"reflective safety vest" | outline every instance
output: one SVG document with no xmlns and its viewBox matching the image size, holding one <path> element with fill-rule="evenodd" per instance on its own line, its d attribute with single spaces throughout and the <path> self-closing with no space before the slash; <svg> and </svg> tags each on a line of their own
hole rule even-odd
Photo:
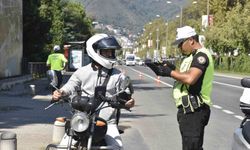
<svg viewBox="0 0 250 150">
<path fill-rule="evenodd" d="M 59 53 L 53 53 L 52 55 L 51 53 L 48 57 L 46 64 L 51 66 L 50 68 L 51 70 L 55 70 L 59 71 L 63 70 L 64 66 L 64 65 L 67 61 L 67 60 L 63 54 Z"/>
<path fill-rule="evenodd" d="M 212 57 L 210 53 L 207 49 L 203 48 L 199 49 L 198 49 L 196 53 L 201 52 L 205 53 L 207 56 L 209 60 L 209 64 L 207 68 L 206 69 L 204 77 L 202 82 L 200 94 L 201 97 L 203 102 L 210 106 L 211 106 L 212 102 L 211 101 L 211 96 L 213 78 L 214 70 L 214 66 Z M 189 85 L 183 83 L 179 81 L 175 81 L 175 83 L 173 87 L 173 95 L 177 107 L 181 105 L 182 103 L 182 99 L 181 101 L 182 96 L 188 95 L 188 93 Z M 181 64 L 180 68 L 180 72 L 185 72 L 189 70 L 192 62 L 193 60 L 193 56 L 192 53 L 189 57 L 185 58 Z"/>
</svg>

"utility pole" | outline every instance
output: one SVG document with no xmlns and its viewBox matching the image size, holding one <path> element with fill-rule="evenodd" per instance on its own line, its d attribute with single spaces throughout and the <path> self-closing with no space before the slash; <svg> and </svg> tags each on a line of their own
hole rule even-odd
<svg viewBox="0 0 250 150">
<path fill-rule="evenodd" d="M 157 54 L 156 55 L 156 59 L 159 59 L 160 52 L 159 51 L 159 40 L 160 42 L 159 37 L 159 28 L 156 29 L 157 34 L 156 45 Z"/>
<path fill-rule="evenodd" d="M 183 8 L 184 7 L 180 6 L 180 27 L 182 27 L 183 14 Z"/>
<path fill-rule="evenodd" d="M 166 27 L 166 52 L 167 54 L 168 41 L 168 22 L 165 23 Z"/>
<path fill-rule="evenodd" d="M 183 22 L 182 24 L 183 20 L 183 6 L 179 6 L 180 10 L 180 17 L 179 15 L 180 19 L 180 27 L 182 27 Z M 167 4 L 172 4 L 172 1 L 167 1 Z"/>
</svg>

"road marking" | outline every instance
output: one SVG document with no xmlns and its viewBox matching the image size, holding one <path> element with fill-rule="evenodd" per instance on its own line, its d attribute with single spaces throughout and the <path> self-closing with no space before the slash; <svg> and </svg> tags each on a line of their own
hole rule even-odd
<svg viewBox="0 0 250 150">
<path fill-rule="evenodd" d="M 234 115 L 235 113 L 229 110 L 222 109 L 224 107 L 222 107 L 218 105 L 213 105 L 214 108 L 221 109 L 223 110 L 221 111 L 227 114 L 229 114 L 240 120 L 242 120 L 245 118 L 239 115 Z M 242 87 L 238 86 L 224 83 L 213 81 L 213 83 L 219 84 L 221 85 L 233 87 L 241 89 L 245 89 Z M 147 74 L 136 70 L 130 67 L 126 67 L 140 74 L 144 74 L 143 75 L 148 77 L 154 80 L 156 79 L 158 79 Z M 163 81 L 159 80 L 159 82 L 167 86 L 172 87 L 173 87 L 173 86 Z"/>
<path fill-rule="evenodd" d="M 215 75 L 215 76 L 224 77 L 236 79 L 241 79 L 245 77 L 237 77 L 228 75 L 216 74 Z"/>
<path fill-rule="evenodd" d="M 238 115 L 234 115 L 235 118 L 242 120 L 245 118 L 243 117 Z"/>
<path fill-rule="evenodd" d="M 229 110 L 221 110 L 224 112 L 228 114 L 235 114 L 235 113 Z"/>
<path fill-rule="evenodd" d="M 222 109 L 222 107 L 218 105 L 213 105 L 213 107 L 218 109 Z"/>
<path fill-rule="evenodd" d="M 136 70 L 130 67 L 126 67 L 138 73 L 148 77 L 154 80 L 160 80 L 158 81 L 163 84 L 172 88 L 173 86 L 172 85 L 158 79 L 157 78 L 156 76 L 156 78 L 142 72 Z"/>
<path fill-rule="evenodd" d="M 218 81 L 213 81 L 213 83 L 220 84 L 221 85 L 228 86 L 241 89 L 245 89 L 243 87 L 229 84 L 225 83 L 217 82 Z"/>
</svg>

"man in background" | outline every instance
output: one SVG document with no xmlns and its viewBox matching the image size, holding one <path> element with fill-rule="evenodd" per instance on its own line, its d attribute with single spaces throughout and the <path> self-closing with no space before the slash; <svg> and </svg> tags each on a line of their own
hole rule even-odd
<svg viewBox="0 0 250 150">
<path fill-rule="evenodd" d="M 47 60 L 46 64 L 49 68 L 50 69 L 50 73 L 53 77 L 53 80 L 51 80 L 55 83 L 53 83 L 55 87 L 60 88 L 60 86 L 62 83 L 62 70 L 64 70 L 67 62 L 68 62 L 64 55 L 60 52 L 60 47 L 59 45 L 55 45 L 53 49 L 53 53 L 49 55 Z M 53 86 L 52 88 L 52 93 L 56 90 Z"/>
</svg>

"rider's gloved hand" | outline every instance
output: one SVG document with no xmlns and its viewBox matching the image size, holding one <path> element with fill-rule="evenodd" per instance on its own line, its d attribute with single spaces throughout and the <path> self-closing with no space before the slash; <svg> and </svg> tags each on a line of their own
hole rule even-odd
<svg viewBox="0 0 250 150">
<path fill-rule="evenodd" d="M 62 97 L 63 93 L 63 91 L 61 90 L 55 90 L 53 93 L 52 97 L 52 101 L 56 102 L 57 101 Z"/>
<path fill-rule="evenodd" d="M 134 107 L 135 104 L 135 100 L 132 98 L 125 103 L 125 107 L 129 109 L 133 107 Z"/>
</svg>

